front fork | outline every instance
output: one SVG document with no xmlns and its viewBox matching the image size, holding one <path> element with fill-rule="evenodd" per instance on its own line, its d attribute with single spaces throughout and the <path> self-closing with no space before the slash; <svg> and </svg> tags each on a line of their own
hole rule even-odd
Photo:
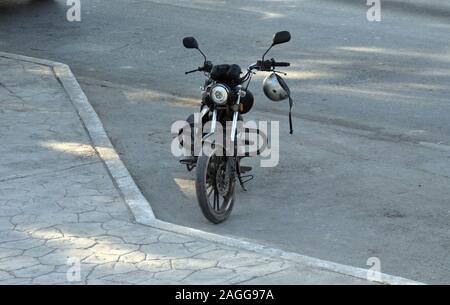
<svg viewBox="0 0 450 305">
<path fill-rule="evenodd" d="M 233 117 L 231 133 L 230 138 L 231 136 L 231 142 L 234 143 L 235 141 L 236 134 L 237 128 L 237 123 L 239 114 L 240 102 L 242 96 L 243 98 L 246 94 L 246 91 L 242 89 L 242 86 L 240 85 L 236 88 L 238 88 L 238 92 L 236 101 L 235 105 L 232 106 L 233 112 L 234 110 Z"/>
<path fill-rule="evenodd" d="M 232 105 L 233 115 L 232 126 L 230 136 L 231 142 L 234 144 L 236 136 L 237 127 L 237 123 L 239 114 L 240 103 L 241 97 L 244 97 L 246 93 L 244 89 L 243 91 L 241 84 L 237 87 L 238 89 L 238 93 L 236 101 L 234 105 Z M 217 122 L 217 109 L 214 109 L 212 113 L 211 128 L 209 133 L 203 137 L 203 141 L 204 140 L 210 136 L 215 133 Z M 203 114 L 203 112 L 201 116 L 202 118 Z"/>
<path fill-rule="evenodd" d="M 227 163 L 227 170 L 231 171 L 231 175 L 236 175 L 243 190 L 245 191 L 247 190 L 244 185 L 247 182 L 253 179 L 253 175 L 242 176 L 243 172 L 240 165 L 240 160 L 241 158 L 236 155 L 228 158 Z M 240 85 L 237 87 L 238 91 L 236 102 L 233 106 L 232 104 L 233 116 L 231 131 L 230 136 L 231 143 L 234 147 L 235 153 L 237 153 L 237 147 L 235 142 L 237 131 L 237 123 L 239 115 L 239 112 L 241 97 L 244 97 L 246 93 L 242 88 Z M 211 128 L 209 133 L 203 137 L 203 141 L 214 134 L 216 130 L 217 120 L 217 109 L 214 109 L 212 113 Z"/>
<path fill-rule="evenodd" d="M 245 97 L 246 93 L 243 89 L 241 85 L 237 87 L 238 89 L 238 93 L 235 105 L 233 105 L 233 112 L 234 110 L 233 117 L 231 135 L 230 134 L 232 144 L 234 145 L 234 149 L 237 155 L 237 147 L 235 142 L 235 138 L 237 133 L 237 124 L 239 113 L 241 97 Z M 253 175 L 247 175 L 243 176 L 242 174 L 249 170 L 247 166 L 247 170 L 243 171 L 243 169 L 240 164 L 241 157 L 237 156 L 234 157 L 235 161 L 235 165 L 234 169 L 237 176 L 242 189 L 247 192 L 247 190 L 244 184 L 254 178 Z"/>
</svg>

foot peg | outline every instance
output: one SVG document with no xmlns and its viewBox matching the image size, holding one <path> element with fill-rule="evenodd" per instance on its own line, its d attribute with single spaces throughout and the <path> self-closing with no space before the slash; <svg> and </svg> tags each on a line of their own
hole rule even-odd
<svg viewBox="0 0 450 305">
<path fill-rule="evenodd" d="M 252 170 L 252 167 L 250 166 L 240 166 L 240 173 L 246 173 Z"/>
<path fill-rule="evenodd" d="M 186 165 L 188 171 L 192 171 L 196 166 L 197 160 L 195 157 L 189 157 L 191 158 L 181 159 L 179 162 Z"/>
</svg>

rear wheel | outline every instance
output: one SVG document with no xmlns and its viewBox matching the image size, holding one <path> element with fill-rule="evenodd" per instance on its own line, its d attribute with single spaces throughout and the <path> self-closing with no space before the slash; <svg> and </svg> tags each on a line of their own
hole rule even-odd
<svg viewBox="0 0 450 305">
<path fill-rule="evenodd" d="M 196 182 L 196 195 L 202 212 L 207 219 L 213 223 L 217 224 L 226 220 L 229 216 L 233 208 L 235 197 L 235 182 L 234 171 L 231 164 L 232 160 L 224 156 L 217 156 L 214 151 L 210 156 L 202 155 L 197 159 Z"/>
</svg>

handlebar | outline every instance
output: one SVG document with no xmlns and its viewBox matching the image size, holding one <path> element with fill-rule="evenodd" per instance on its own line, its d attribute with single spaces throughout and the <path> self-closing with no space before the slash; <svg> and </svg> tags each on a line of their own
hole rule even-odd
<svg viewBox="0 0 450 305">
<path fill-rule="evenodd" d="M 270 71 L 275 67 L 286 67 L 290 66 L 290 63 L 288 62 L 276 62 L 274 58 L 273 58 L 269 60 L 263 60 L 265 61 L 258 60 L 257 63 L 249 67 L 250 70 L 254 69 L 262 71 Z"/>
<path fill-rule="evenodd" d="M 197 67 L 199 68 L 189 71 L 185 72 L 186 75 L 192 73 L 199 71 L 201 71 L 202 67 Z"/>
<path fill-rule="evenodd" d="M 290 66 L 290 63 L 288 62 L 273 62 L 272 65 L 272 67 L 286 67 Z"/>
<path fill-rule="evenodd" d="M 185 74 L 188 74 L 199 71 L 203 71 L 210 72 L 212 70 L 213 64 L 212 65 L 211 61 L 205 61 L 203 66 L 193 70 L 185 72 Z"/>
<path fill-rule="evenodd" d="M 267 71 L 273 71 L 273 68 L 278 67 L 289 67 L 291 63 L 287 62 L 276 62 L 274 58 L 271 59 L 262 61 L 263 60 L 259 60 L 254 64 L 248 67 L 247 71 L 248 71 L 246 75 L 241 78 L 241 81 L 246 80 L 252 70 Z M 196 72 L 201 71 L 211 72 L 213 65 L 210 61 L 205 61 L 204 65 L 203 66 L 193 70 L 185 72 L 186 75 L 192 73 Z"/>
</svg>

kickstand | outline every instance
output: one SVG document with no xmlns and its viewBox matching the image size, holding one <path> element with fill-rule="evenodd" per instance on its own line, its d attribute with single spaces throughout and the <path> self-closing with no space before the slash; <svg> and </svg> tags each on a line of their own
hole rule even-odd
<svg viewBox="0 0 450 305">
<path fill-rule="evenodd" d="M 250 180 L 254 179 L 254 176 L 252 175 L 242 175 L 241 170 L 240 163 L 238 162 L 237 170 L 237 174 L 238 178 L 241 188 L 245 191 L 247 191 L 247 188 L 245 187 L 245 183 L 249 182 Z"/>
</svg>

